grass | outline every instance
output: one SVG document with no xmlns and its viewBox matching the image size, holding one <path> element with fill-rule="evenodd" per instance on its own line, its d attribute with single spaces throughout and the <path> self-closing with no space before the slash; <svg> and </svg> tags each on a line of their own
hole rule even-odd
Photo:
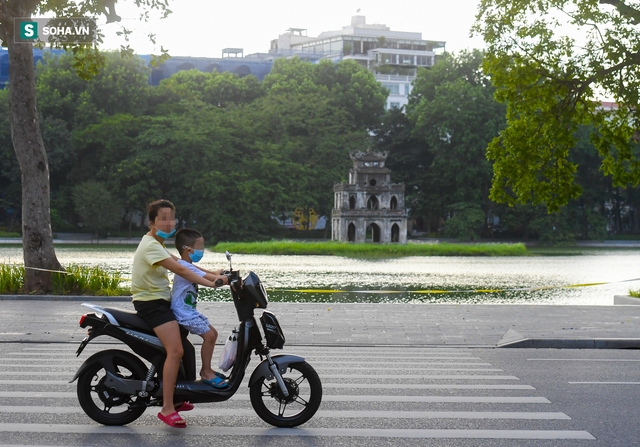
<svg viewBox="0 0 640 447">
<path fill-rule="evenodd" d="M 9 232 L 1 230 L 0 231 L 0 238 L 20 238 L 21 236 L 21 234 L 17 232 Z"/>
<path fill-rule="evenodd" d="M 428 243 L 422 244 L 375 244 L 371 243 L 357 244 L 328 241 L 310 242 L 300 242 L 288 240 L 261 242 L 222 242 L 210 249 L 215 252 L 223 252 L 270 255 L 328 255 L 352 257 L 379 257 L 428 256 L 522 256 L 527 254 L 527 250 L 523 243 L 507 244 L 503 243 L 479 244 Z"/>
<path fill-rule="evenodd" d="M 640 298 L 640 290 L 629 290 L 629 296 L 637 298 Z"/>
<path fill-rule="evenodd" d="M 69 265 L 65 271 L 52 273 L 53 286 L 52 295 L 80 295 L 103 296 L 125 296 L 130 295 L 130 289 L 120 287 L 121 280 L 119 272 L 109 273 L 97 267 L 90 267 L 74 265 Z M 0 294 L 20 294 L 24 292 L 24 266 L 1 264 L 0 269 Z"/>
</svg>

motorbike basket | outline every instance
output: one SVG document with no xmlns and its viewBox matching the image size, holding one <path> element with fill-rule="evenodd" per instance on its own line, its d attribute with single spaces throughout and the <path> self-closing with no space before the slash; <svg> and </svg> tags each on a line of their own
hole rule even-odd
<svg viewBox="0 0 640 447">
<path fill-rule="evenodd" d="M 273 313 L 265 310 L 260 318 L 266 339 L 267 346 L 272 349 L 282 349 L 285 342 L 285 337 L 277 319 Z"/>
</svg>

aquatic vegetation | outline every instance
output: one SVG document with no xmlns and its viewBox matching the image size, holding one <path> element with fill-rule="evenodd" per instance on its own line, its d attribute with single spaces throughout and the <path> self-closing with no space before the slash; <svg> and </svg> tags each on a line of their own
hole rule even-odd
<svg viewBox="0 0 640 447">
<path fill-rule="evenodd" d="M 72 295 L 113 296 L 123 296 L 130 295 L 130 290 L 119 286 L 124 280 L 117 271 L 110 273 L 96 266 L 92 267 L 71 264 L 64 271 L 52 273 L 53 285 L 53 295 Z M 0 294 L 18 294 L 23 293 L 24 279 L 24 267 L 20 265 L 14 265 L 0 264 Z"/>
<path fill-rule="evenodd" d="M 262 242 L 222 242 L 209 249 L 215 252 L 223 252 L 227 250 L 233 253 L 272 255 L 328 255 L 352 257 L 374 257 L 378 258 L 414 256 L 523 256 L 527 254 L 527 249 L 523 243 L 485 243 L 473 244 L 437 243 L 381 244 L 373 243 L 357 244 L 328 241 L 312 242 L 304 242 L 288 240 L 274 240 Z"/>
</svg>

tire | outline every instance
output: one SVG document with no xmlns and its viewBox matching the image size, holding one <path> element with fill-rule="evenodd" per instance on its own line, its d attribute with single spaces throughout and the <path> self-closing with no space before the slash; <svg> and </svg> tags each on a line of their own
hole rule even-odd
<svg viewBox="0 0 640 447">
<path fill-rule="evenodd" d="M 269 381 L 263 377 L 253 384 L 250 389 L 250 397 L 253 408 L 261 419 L 268 423 L 277 427 L 295 427 L 308 421 L 316 412 L 320 405 L 322 397 L 322 386 L 319 376 L 312 366 L 305 362 L 289 364 L 287 370 L 282 376 L 290 395 L 285 398 L 275 378 Z"/>
<path fill-rule="evenodd" d="M 146 408 L 143 399 L 135 395 L 122 395 L 113 393 L 104 383 L 106 376 L 106 366 L 116 371 L 118 377 L 126 379 L 142 380 L 146 378 L 147 368 L 142 361 L 132 354 L 124 351 L 116 350 L 108 350 L 97 353 L 88 360 L 88 365 L 78 378 L 77 394 L 80 405 L 86 414 L 95 421 L 104 425 L 123 425 L 133 422 L 143 414 Z"/>
</svg>

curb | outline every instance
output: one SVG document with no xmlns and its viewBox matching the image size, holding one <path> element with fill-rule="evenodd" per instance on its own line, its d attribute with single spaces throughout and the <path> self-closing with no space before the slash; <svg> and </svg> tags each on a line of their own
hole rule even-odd
<svg viewBox="0 0 640 447">
<path fill-rule="evenodd" d="M 27 301 L 115 301 L 130 302 L 132 298 L 129 296 L 82 296 L 60 295 L 0 295 L 0 301 L 6 300 L 7 301 L 18 301 L 22 300 Z"/>
<path fill-rule="evenodd" d="M 520 340 L 496 345 L 497 348 L 523 348 L 546 349 L 640 349 L 640 338 L 605 338 L 583 339 L 527 339 Z"/>
<path fill-rule="evenodd" d="M 614 298 L 614 305 L 640 305 L 640 298 L 637 298 L 626 295 L 615 295 Z"/>
</svg>

